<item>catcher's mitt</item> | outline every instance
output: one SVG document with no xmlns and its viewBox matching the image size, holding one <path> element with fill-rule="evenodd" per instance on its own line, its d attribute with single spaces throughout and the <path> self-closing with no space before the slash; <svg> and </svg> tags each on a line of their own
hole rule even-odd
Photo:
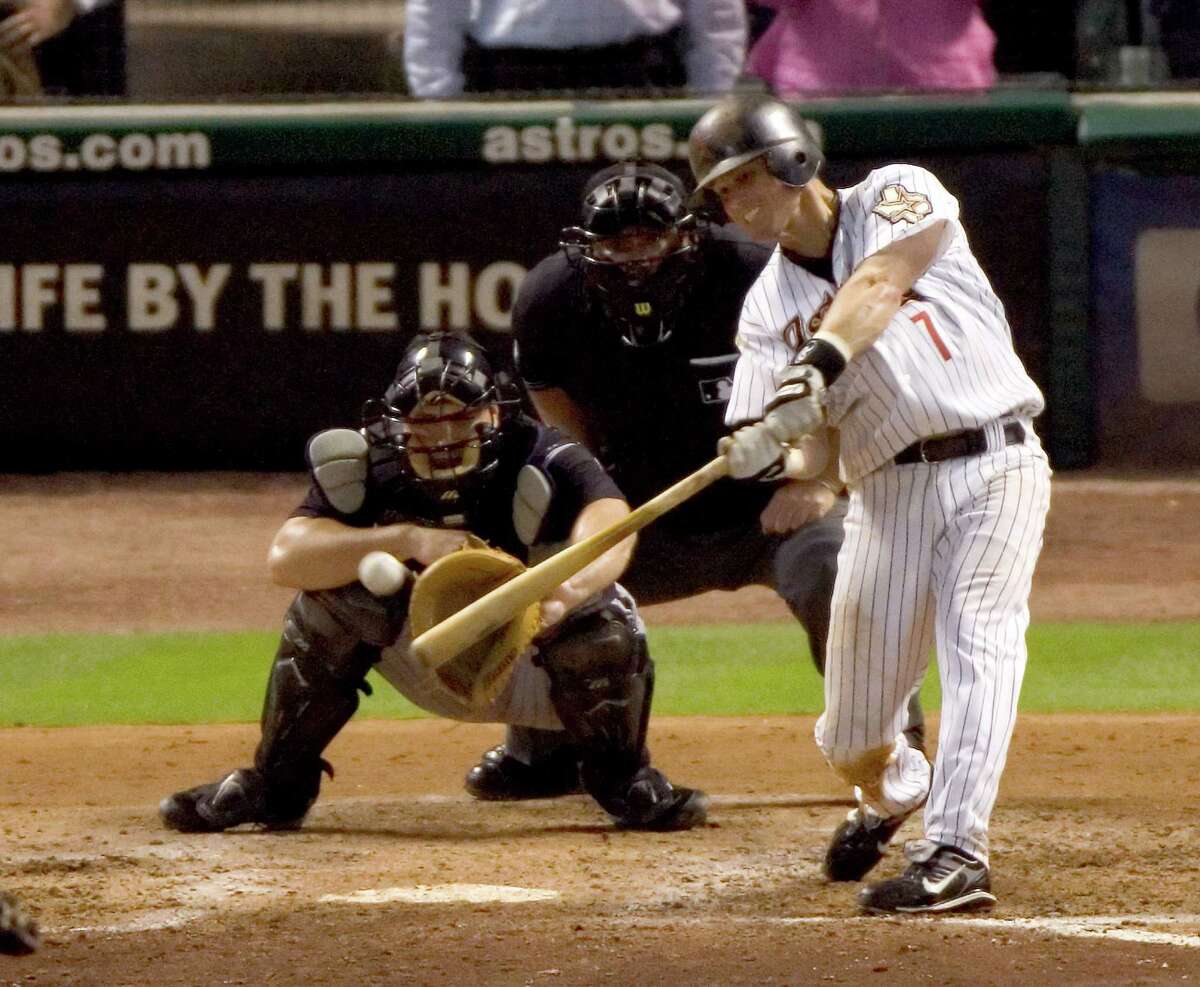
<svg viewBox="0 0 1200 987">
<path fill-rule="evenodd" d="M 519 560 L 501 551 L 489 548 L 467 547 L 438 559 L 420 574 L 413 587 L 409 611 L 410 630 L 413 639 L 523 571 L 525 567 Z M 474 706 L 485 706 L 505 687 L 516 661 L 540 629 L 540 605 L 535 602 L 501 628 L 434 669 L 438 679 L 447 690 Z"/>
</svg>

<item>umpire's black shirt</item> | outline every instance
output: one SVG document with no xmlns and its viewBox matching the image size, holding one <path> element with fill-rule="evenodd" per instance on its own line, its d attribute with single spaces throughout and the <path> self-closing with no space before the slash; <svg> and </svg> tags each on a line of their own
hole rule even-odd
<svg viewBox="0 0 1200 987">
<path fill-rule="evenodd" d="M 724 418 L 737 356 L 735 340 L 742 299 L 771 254 L 769 249 L 723 227 L 701 240 L 697 265 L 667 342 L 647 347 L 631 347 L 598 307 L 587 302 L 581 276 L 561 251 L 542 260 L 523 281 L 514 307 L 513 322 L 520 372 L 531 389 L 559 388 L 566 392 L 585 416 L 600 448 L 596 452 L 632 505 L 639 505 L 715 457 L 717 440 L 726 433 Z M 655 522 L 680 530 L 708 530 L 761 511 L 773 491 L 771 485 L 722 482 Z"/>
</svg>

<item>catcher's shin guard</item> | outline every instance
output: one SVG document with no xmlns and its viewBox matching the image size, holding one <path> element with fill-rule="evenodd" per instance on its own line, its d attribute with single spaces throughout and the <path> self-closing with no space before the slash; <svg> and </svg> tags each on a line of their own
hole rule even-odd
<svg viewBox="0 0 1200 987">
<path fill-rule="evenodd" d="M 233 771 L 217 782 L 175 793 L 160 804 L 160 816 L 168 827 L 186 832 L 223 830 L 246 822 L 278 829 L 296 828 L 319 795 L 322 770 L 332 775 L 332 769 L 320 755 L 358 708 L 358 690 L 370 691 L 364 676 L 379 659 L 382 645 L 392 635 L 393 618 L 358 585 L 338 590 L 298 594 L 285 616 L 283 635 L 271 670 L 261 720 L 261 739 L 255 754 L 254 767 Z"/>
<path fill-rule="evenodd" d="M 540 661 L 551 681 L 551 699 L 564 726 L 580 748 L 582 785 L 622 828 L 661 830 L 689 829 L 706 821 L 707 797 L 703 792 L 673 786 L 661 772 L 650 766 L 645 740 L 653 690 L 654 672 L 643 637 L 621 614 L 607 608 L 571 619 L 552 639 L 540 646 Z"/>
</svg>

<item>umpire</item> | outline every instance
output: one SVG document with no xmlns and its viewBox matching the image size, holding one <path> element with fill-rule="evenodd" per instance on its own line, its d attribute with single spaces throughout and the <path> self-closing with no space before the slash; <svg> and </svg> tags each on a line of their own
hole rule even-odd
<svg viewBox="0 0 1200 987">
<path fill-rule="evenodd" d="M 560 250 L 537 264 L 522 284 L 512 313 L 517 364 L 542 419 L 582 440 L 601 460 L 631 503 L 639 505 L 710 460 L 718 439 L 727 432 L 723 420 L 737 357 L 735 338 L 742 298 L 771 255 L 771 249 L 689 214 L 686 188 L 676 176 L 658 165 L 628 162 L 596 172 L 585 184 L 580 225 L 562 231 Z M 711 590 L 734 590 L 756 584 L 772 586 L 805 628 L 815 664 L 822 669 L 845 505 L 838 480 L 818 482 L 719 483 L 644 529 L 622 583 L 641 604 L 663 603 Z M 505 743 L 485 753 L 466 778 L 467 791 L 479 799 L 506 800 L 555 796 L 578 790 L 576 755 L 560 734 L 510 726 Z M 909 716 L 914 739 L 923 739 L 919 706 Z"/>
</svg>

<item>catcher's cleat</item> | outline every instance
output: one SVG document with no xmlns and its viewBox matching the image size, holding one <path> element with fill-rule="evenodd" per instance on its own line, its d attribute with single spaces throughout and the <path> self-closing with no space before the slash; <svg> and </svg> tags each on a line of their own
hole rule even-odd
<svg viewBox="0 0 1200 987">
<path fill-rule="evenodd" d="M 535 799 L 553 798 L 582 792 L 577 753 L 572 750 L 559 751 L 530 765 L 509 754 L 505 745 L 501 744 L 485 752 L 478 763 L 466 775 L 464 785 L 468 793 L 477 799 L 487 801 L 517 801 Z"/>
<path fill-rule="evenodd" d="M 605 808 L 612 814 L 616 828 L 647 831 L 681 831 L 701 826 L 706 822 L 709 798 L 703 791 L 672 785 L 659 770 L 644 765 L 636 773 L 620 798 L 604 800 Z"/>
<path fill-rule="evenodd" d="M 284 792 L 270 790 L 262 774 L 254 768 L 234 770 L 219 781 L 178 792 L 163 799 L 159 806 L 159 815 L 167 827 L 182 832 L 218 832 L 246 823 L 257 824 L 272 830 L 298 829 L 311 806 L 315 802 L 319 789 L 319 773 L 315 784 L 303 791 L 295 790 Z M 332 770 L 325 761 L 321 766 L 332 775 Z"/>
<path fill-rule="evenodd" d="M 35 951 L 41 943 L 37 922 L 27 914 L 17 900 L 8 892 L 0 892 L 0 953 L 7 955 L 26 955 Z"/>
<path fill-rule="evenodd" d="M 989 870 L 985 864 L 961 850 L 920 839 L 907 844 L 904 851 L 910 863 L 901 876 L 870 884 L 859 893 L 859 906 L 864 912 L 876 914 L 969 911 L 991 908 L 997 899 L 991 891 Z"/>
<path fill-rule="evenodd" d="M 911 813 L 893 817 L 881 817 L 861 807 L 855 807 L 835 831 L 825 854 L 823 870 L 828 880 L 838 882 L 859 881 L 882 860 L 891 841 Z"/>
</svg>

